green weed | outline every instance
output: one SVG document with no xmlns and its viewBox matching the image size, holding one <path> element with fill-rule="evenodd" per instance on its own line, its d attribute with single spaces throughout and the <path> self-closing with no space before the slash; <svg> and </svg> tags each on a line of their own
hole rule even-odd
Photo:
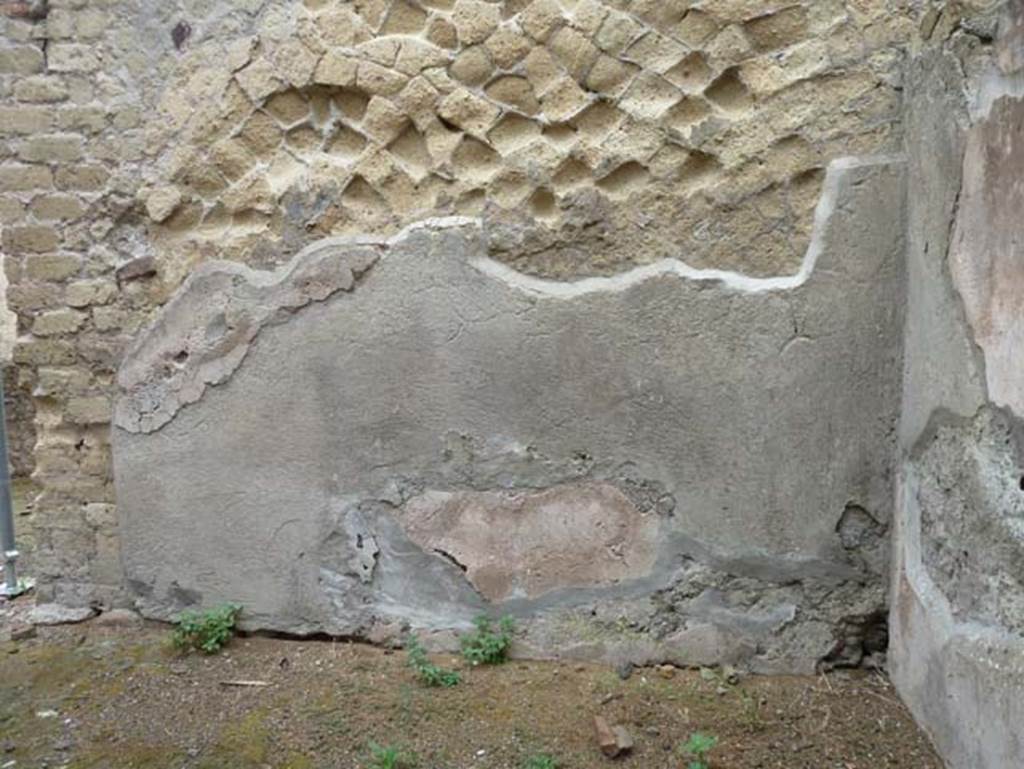
<svg viewBox="0 0 1024 769">
<path fill-rule="evenodd" d="M 548 754 L 535 754 L 528 757 L 522 765 L 522 769 L 558 769 L 559 765 L 555 758 Z"/>
<path fill-rule="evenodd" d="M 180 649 L 197 650 L 207 654 L 214 654 L 226 645 L 234 634 L 236 623 L 242 609 L 240 604 L 228 603 L 201 612 L 193 611 L 182 612 L 176 621 L 171 639 L 174 646 Z"/>
<path fill-rule="evenodd" d="M 416 766 L 416 759 L 413 754 L 394 746 L 382 746 L 371 741 L 369 745 L 370 755 L 367 769 L 411 769 Z"/>
<path fill-rule="evenodd" d="M 508 616 L 502 618 L 498 623 L 497 629 L 494 628 L 492 619 L 486 616 L 481 616 L 474 619 L 475 631 L 460 638 L 462 655 L 466 660 L 475 665 L 480 664 L 499 664 L 505 662 L 511 645 L 514 631 L 514 620 Z"/>
<path fill-rule="evenodd" d="M 742 710 L 744 719 L 750 732 L 759 732 L 765 729 L 766 725 L 761 715 L 761 704 L 759 700 L 742 688 L 740 694 L 742 705 Z"/>
<path fill-rule="evenodd" d="M 716 737 L 700 732 L 694 732 L 690 736 L 688 741 L 680 746 L 682 752 L 693 758 L 688 765 L 688 769 L 709 769 L 710 766 L 708 757 L 708 753 L 717 745 L 718 741 Z"/>
<path fill-rule="evenodd" d="M 458 672 L 440 667 L 430 661 L 424 648 L 416 636 L 412 634 L 407 641 L 407 658 L 409 666 L 413 669 L 420 681 L 427 686 L 448 688 L 456 686 L 460 682 L 461 678 Z"/>
</svg>

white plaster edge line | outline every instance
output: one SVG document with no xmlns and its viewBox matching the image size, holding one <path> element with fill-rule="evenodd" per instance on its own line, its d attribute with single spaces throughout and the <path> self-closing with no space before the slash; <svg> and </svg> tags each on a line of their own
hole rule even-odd
<svg viewBox="0 0 1024 769">
<path fill-rule="evenodd" d="M 271 288 L 286 283 L 301 267 L 304 262 L 313 255 L 324 250 L 368 247 L 380 249 L 379 262 L 386 258 L 390 249 L 408 238 L 418 230 L 438 230 L 471 226 L 480 229 L 481 221 L 477 218 L 461 216 L 427 218 L 407 225 L 394 235 L 389 237 L 365 234 L 351 234 L 326 237 L 308 244 L 283 263 L 268 269 L 256 268 L 243 263 L 219 259 L 200 263 L 185 278 L 164 307 L 168 307 L 180 293 L 185 293 L 192 282 L 218 274 L 227 274 L 239 276 L 252 286 L 259 288 Z"/>
<path fill-rule="evenodd" d="M 1024 639 L 1010 631 L 974 620 L 960 620 L 955 615 L 950 601 L 932 578 L 924 564 L 921 555 L 921 514 L 917 499 L 918 488 L 916 472 L 913 467 L 906 467 L 901 479 L 897 481 L 896 498 L 899 507 L 897 511 L 897 542 L 900 549 L 899 558 L 905 575 L 917 599 L 921 603 L 931 627 L 940 631 L 943 635 L 942 643 L 946 643 L 955 638 L 963 639 L 975 643 L 982 643 L 1024 653 Z"/>
<path fill-rule="evenodd" d="M 730 289 L 747 293 L 756 293 L 777 290 L 790 290 L 804 284 L 813 272 L 823 248 L 831 218 L 835 208 L 842 178 L 850 169 L 900 163 L 905 160 L 901 154 L 862 157 L 849 156 L 835 159 L 828 164 L 821 194 L 815 208 L 811 238 L 799 269 L 795 274 L 764 278 L 754 277 L 731 271 L 695 268 L 679 259 L 665 259 L 609 277 L 591 277 L 569 282 L 540 278 L 527 275 L 487 256 L 472 259 L 470 263 L 477 270 L 524 292 L 541 296 L 568 299 L 601 292 L 620 292 L 653 277 L 670 274 L 689 280 L 718 282 Z"/>
<path fill-rule="evenodd" d="M 975 123 L 988 119 L 995 102 L 1004 97 L 1019 99 L 1024 97 L 1024 72 L 1006 75 L 994 69 L 984 75 L 972 93 L 966 86 L 971 122 Z"/>
<path fill-rule="evenodd" d="M 482 227 L 482 219 L 475 217 L 452 215 L 453 216 L 431 217 L 408 224 L 399 232 L 385 241 L 389 245 L 393 245 L 407 238 L 414 232 L 421 229 L 434 230 L 463 227 L 468 226 Z"/>
</svg>

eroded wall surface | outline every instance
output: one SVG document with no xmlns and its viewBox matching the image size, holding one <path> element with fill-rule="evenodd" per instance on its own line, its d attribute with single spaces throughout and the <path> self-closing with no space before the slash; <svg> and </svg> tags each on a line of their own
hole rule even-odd
<svg viewBox="0 0 1024 769">
<path fill-rule="evenodd" d="M 954 766 L 1020 765 L 1020 507 L 1014 488 L 1021 403 L 1019 226 L 1021 25 L 1002 23 L 989 2 L 590 0 L 271 1 L 19 0 L 0 5 L 0 228 L 8 307 L 17 315 L 9 382 L 32 398 L 38 547 L 31 566 L 44 599 L 107 605 L 140 601 L 153 615 L 232 592 L 267 626 L 393 634 L 397 618 L 453 625 L 487 604 L 529 615 L 536 649 L 683 661 L 744 660 L 761 669 L 803 669 L 818 659 L 852 665 L 884 644 L 881 595 L 894 470 L 885 458 L 895 436 L 899 446 L 893 626 L 896 682 Z M 189 491 L 182 476 L 142 471 L 187 463 L 175 434 L 236 460 L 238 478 L 253 477 L 234 440 L 252 441 L 275 488 L 195 467 L 208 498 Z M 900 270 L 890 252 L 902 231 L 908 241 L 904 389 L 898 430 L 891 393 Z M 143 559 L 195 525 L 195 511 L 219 550 L 176 551 L 180 565 Z M 881 156 L 904 149 L 909 153 L 906 229 L 896 227 L 901 173 Z M 117 509 L 110 441 L 114 394 L 122 494 L 128 505 Z M 360 388 L 369 407 L 356 411 L 336 380 Z M 237 415 L 215 435 L 196 418 L 208 412 L 213 422 Z M 180 527 L 139 512 L 154 504 Z M 223 529 L 222 516 L 261 547 Z M 245 567 L 223 573 L 222 557 Z"/>
<path fill-rule="evenodd" d="M 900 476 L 896 507 L 896 557 L 893 590 L 891 672 L 899 690 L 952 768 L 999 769 L 1024 764 L 1024 555 L 1024 507 L 1021 354 L 1024 290 L 1024 230 L 1020 219 L 1024 190 L 1024 49 L 1020 46 L 1024 6 L 1012 2 L 996 24 L 991 17 L 934 41 L 916 60 L 908 73 L 907 130 L 917 141 L 908 144 L 908 298 Z"/>
<path fill-rule="evenodd" d="M 875 3 L 664 2 L 435 0 L 421 2 L 375 1 L 266 7 L 247 36 L 224 34 L 191 52 L 160 102 L 180 140 L 159 158 L 154 186 L 142 192 L 162 238 L 280 263 L 282 249 L 262 243 L 269 232 L 295 244 L 302 236 L 370 232 L 392 235 L 407 224 L 438 213 L 483 216 L 490 253 L 524 271 L 560 277 L 610 273 L 663 258 L 683 257 L 691 265 L 730 268 L 765 277 L 795 271 L 806 248 L 825 163 L 836 157 L 896 149 L 900 53 L 891 45 L 911 30 L 910 12 Z"/>
<path fill-rule="evenodd" d="M 406 627 L 441 631 L 463 628 L 480 612 L 515 613 L 526 631 L 523 649 L 643 662 L 665 659 L 688 664 L 729 661 L 765 671 L 813 670 L 820 660 L 853 665 L 882 647 L 893 440 L 899 395 L 902 274 L 902 161 L 882 158 L 830 165 L 810 247 L 800 271 L 780 278 L 701 274 L 678 262 L 571 283 L 527 277 L 486 256 L 486 236 L 478 219 L 430 220 L 388 240 L 330 240 L 314 245 L 273 274 L 218 262 L 198 269 L 129 351 L 118 376 L 114 440 L 123 557 L 130 588 L 147 614 L 166 618 L 188 606 L 239 599 L 251 627 L 378 637 L 398 634 Z"/>
<path fill-rule="evenodd" d="M 124 587 L 109 435 L 116 374 L 126 348 L 199 264 L 225 259 L 268 270 L 288 263 L 299 250 L 325 238 L 363 233 L 388 238 L 427 216 L 470 216 L 483 221 L 481 253 L 524 274 L 564 280 L 613 275 L 679 258 L 695 269 L 731 270 L 755 279 L 794 275 L 802 265 L 829 162 L 841 157 L 865 158 L 899 149 L 902 62 L 924 8 L 883 0 L 776 3 L 762 0 L 635 2 L 309 0 L 305 2 L 98 0 L 26 0 L 1 6 L 0 109 L 7 140 L 0 147 L 0 214 L 9 307 L 18 315 L 13 361 L 20 386 L 31 392 L 36 436 L 34 477 L 42 490 L 33 512 L 39 543 L 31 565 L 45 599 L 106 605 L 133 600 Z M 837 511 L 831 504 L 820 519 L 833 525 Z"/>
</svg>

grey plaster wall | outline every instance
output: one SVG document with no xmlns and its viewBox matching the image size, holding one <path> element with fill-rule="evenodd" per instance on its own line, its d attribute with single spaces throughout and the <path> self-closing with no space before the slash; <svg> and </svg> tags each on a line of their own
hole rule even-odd
<svg viewBox="0 0 1024 769">
<path fill-rule="evenodd" d="M 412 627 L 435 633 L 438 644 L 480 612 L 513 613 L 522 619 L 521 653 L 573 655 L 640 662 L 664 659 L 691 664 L 730 661 L 767 671 L 811 670 L 820 662 L 855 665 L 884 645 L 885 580 L 900 376 L 904 187 L 900 160 L 880 158 L 833 162 L 816 213 L 814 237 L 799 274 L 769 278 L 698 271 L 671 260 L 613 277 L 562 283 L 529 278 L 487 259 L 478 223 L 460 218 L 425 222 L 388 241 L 324 240 L 272 274 L 223 263 L 201 266 L 128 352 L 119 374 L 114 448 L 123 559 L 129 585 L 147 615 L 164 618 L 187 606 L 240 600 L 249 627 L 387 638 Z"/>
<path fill-rule="evenodd" d="M 8 280 L 3 265 L 3 254 L 0 254 L 0 374 L 3 378 L 8 452 L 9 470 L 14 477 L 26 477 L 31 474 L 33 463 L 32 453 L 35 441 L 34 412 L 30 389 L 19 381 L 19 373 L 12 365 L 12 354 L 17 332 L 17 319 L 15 313 L 10 310 L 7 303 Z"/>
<path fill-rule="evenodd" d="M 1021 6 L 1013 2 L 1000 23 L 998 43 L 991 47 L 964 33 L 915 60 L 908 74 L 908 160 L 908 296 L 900 471 L 896 498 L 895 557 L 892 596 L 890 670 L 897 687 L 953 769 L 1007 769 L 1024 765 L 1024 488 L 1022 482 L 1020 328 L 1024 298 L 1021 209 L 1024 107 L 1019 48 Z"/>
</svg>

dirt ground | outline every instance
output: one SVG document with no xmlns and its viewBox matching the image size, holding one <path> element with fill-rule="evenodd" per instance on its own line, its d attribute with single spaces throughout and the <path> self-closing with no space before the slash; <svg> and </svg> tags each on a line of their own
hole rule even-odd
<svg viewBox="0 0 1024 769">
<path fill-rule="evenodd" d="M 456 657 L 438 656 L 435 661 L 463 669 L 463 683 L 451 689 L 427 689 L 416 681 L 403 653 L 345 642 L 288 640 L 260 637 L 235 638 L 218 656 L 180 655 L 169 646 L 167 625 L 105 626 L 100 619 L 76 625 L 39 628 L 36 638 L 0 642 L 0 769 L 36 767 L 222 769 L 376 769 L 367 756 L 370 742 L 403 748 L 421 769 L 519 769 L 537 754 L 550 754 L 563 769 L 686 767 L 677 747 L 695 730 L 713 734 L 720 742 L 711 755 L 711 769 L 879 769 L 885 767 L 941 769 L 941 764 L 884 677 L 877 673 L 841 672 L 824 677 L 741 677 L 733 684 L 712 670 L 638 669 L 624 680 L 608 667 L 575 663 L 512 661 L 500 666 L 469 668 Z M 600 753 L 592 727 L 595 714 L 627 727 L 636 742 L 631 754 L 611 761 Z M 19 613 L 32 599 L 24 597 L 6 605 L 7 615 Z M 266 686 L 229 686 L 236 681 L 262 681 Z"/>
</svg>

